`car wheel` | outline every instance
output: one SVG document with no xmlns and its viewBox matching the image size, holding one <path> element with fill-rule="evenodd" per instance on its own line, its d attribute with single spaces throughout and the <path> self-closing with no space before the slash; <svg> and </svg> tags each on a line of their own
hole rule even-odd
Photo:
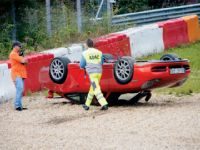
<svg viewBox="0 0 200 150">
<path fill-rule="evenodd" d="M 182 59 L 175 54 L 164 54 L 160 59 L 160 60 L 167 61 L 175 61 L 180 60 Z"/>
<path fill-rule="evenodd" d="M 121 58 L 115 63 L 114 68 L 114 76 L 117 82 L 121 84 L 126 84 L 130 82 L 132 78 L 134 71 L 134 60 L 133 58 L 128 56 L 125 56 Z"/>
<path fill-rule="evenodd" d="M 70 60 L 66 57 L 56 57 L 58 58 L 54 58 L 51 63 L 50 65 L 49 74 L 50 77 L 52 81 L 58 84 L 60 84 L 64 83 L 65 79 L 66 81 L 67 73 L 68 71 L 67 66 L 70 62 Z"/>
</svg>

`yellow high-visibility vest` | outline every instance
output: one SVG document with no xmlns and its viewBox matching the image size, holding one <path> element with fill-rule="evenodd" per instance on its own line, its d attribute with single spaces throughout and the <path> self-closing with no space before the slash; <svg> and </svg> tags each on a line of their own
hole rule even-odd
<svg viewBox="0 0 200 150">
<path fill-rule="evenodd" d="M 83 53 L 83 57 L 85 58 L 86 62 L 86 67 L 85 67 L 88 74 L 95 73 L 102 73 L 102 52 L 94 48 L 90 48 L 84 52 Z"/>
</svg>

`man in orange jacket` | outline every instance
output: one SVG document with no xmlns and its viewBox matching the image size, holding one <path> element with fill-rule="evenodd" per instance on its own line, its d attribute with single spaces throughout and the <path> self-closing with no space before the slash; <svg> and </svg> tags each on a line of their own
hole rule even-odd
<svg viewBox="0 0 200 150">
<path fill-rule="evenodd" d="M 21 52 L 23 52 L 20 50 L 22 46 L 20 42 L 17 41 L 13 43 L 12 47 L 13 49 L 10 54 L 9 57 L 11 64 L 11 75 L 13 80 L 15 84 L 16 90 L 16 95 L 14 103 L 15 109 L 18 111 L 22 111 L 23 109 L 22 103 L 22 99 L 24 87 L 24 79 L 28 78 L 27 77 L 27 73 L 26 68 L 27 61 L 23 56 Z"/>
</svg>

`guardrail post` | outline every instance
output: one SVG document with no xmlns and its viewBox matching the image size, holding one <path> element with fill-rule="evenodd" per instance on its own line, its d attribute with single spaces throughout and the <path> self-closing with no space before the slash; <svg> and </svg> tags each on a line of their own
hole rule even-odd
<svg viewBox="0 0 200 150">
<path fill-rule="evenodd" d="M 16 16 L 15 9 L 16 11 L 15 4 L 15 0 L 12 0 L 11 9 L 12 19 L 14 26 L 12 33 L 12 40 L 15 41 L 16 39 L 16 31 L 17 33 L 16 24 Z"/>
<path fill-rule="evenodd" d="M 80 0 L 77 0 L 76 6 L 77 8 L 77 18 L 78 32 L 81 33 L 82 31 L 82 23 L 81 10 L 81 4 Z"/>
<path fill-rule="evenodd" d="M 47 28 L 47 32 L 50 37 L 52 36 L 51 22 L 51 13 L 50 0 L 46 0 L 46 18 Z"/>
<path fill-rule="evenodd" d="M 112 9 L 112 4 L 115 3 L 115 0 L 107 0 L 107 10 L 108 24 L 109 29 L 110 28 L 112 24 L 112 11 L 113 7 Z"/>
</svg>

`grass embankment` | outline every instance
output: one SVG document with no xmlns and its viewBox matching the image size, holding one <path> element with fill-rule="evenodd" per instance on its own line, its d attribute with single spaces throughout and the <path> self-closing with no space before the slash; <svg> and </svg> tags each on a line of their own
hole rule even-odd
<svg viewBox="0 0 200 150">
<path fill-rule="evenodd" d="M 190 61 L 190 63 L 191 73 L 188 80 L 182 86 L 174 88 L 165 88 L 154 90 L 157 92 L 172 94 L 181 95 L 188 95 L 194 93 L 199 93 L 200 91 L 200 42 L 196 42 L 198 43 L 193 43 L 195 44 L 181 46 L 177 48 L 170 49 L 162 53 L 157 54 L 150 56 L 144 58 L 148 60 L 153 59 L 159 59 L 163 54 L 168 53 L 174 53 L 181 57 L 182 58 L 189 59 Z"/>
</svg>

